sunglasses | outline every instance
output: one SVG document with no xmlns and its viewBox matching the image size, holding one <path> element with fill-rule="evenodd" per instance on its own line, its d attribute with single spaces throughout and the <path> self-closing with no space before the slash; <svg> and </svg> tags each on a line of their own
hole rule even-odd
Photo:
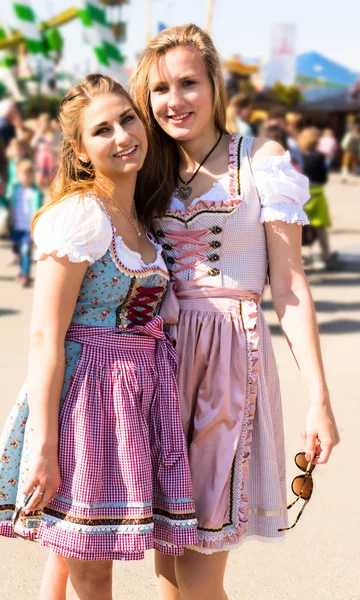
<svg viewBox="0 0 360 600">
<path fill-rule="evenodd" d="M 15 510 L 15 511 L 12 518 L 13 534 L 16 537 L 23 538 L 27 537 L 18 531 L 16 531 L 15 527 L 18 521 L 24 510 L 30 501 L 36 489 L 35 487 L 27 496 L 25 496 L 24 500 L 21 506 Z"/>
<path fill-rule="evenodd" d="M 313 489 L 313 484 L 312 473 L 316 465 L 306 460 L 305 452 L 301 452 L 295 455 L 295 463 L 300 470 L 304 472 L 304 475 L 300 475 L 295 477 L 292 482 L 292 491 L 297 497 L 287 508 L 288 510 L 294 506 L 300 499 L 304 500 L 304 503 L 293 525 L 286 528 L 277 529 L 280 531 L 284 531 L 289 530 L 295 527 L 311 497 Z"/>
</svg>

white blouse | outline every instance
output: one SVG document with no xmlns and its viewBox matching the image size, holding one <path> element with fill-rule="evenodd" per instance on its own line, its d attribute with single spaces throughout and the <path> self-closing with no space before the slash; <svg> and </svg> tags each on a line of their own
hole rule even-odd
<svg viewBox="0 0 360 600">
<path fill-rule="evenodd" d="M 105 211 L 92 193 L 88 193 L 82 198 L 78 196 L 70 196 L 49 209 L 39 217 L 34 230 L 34 241 L 37 247 L 37 259 L 44 255 L 54 254 L 60 258 L 68 255 L 69 260 L 76 263 L 86 261 L 92 264 L 106 253 L 110 246 L 112 240 L 113 230 L 112 225 Z M 157 266 L 166 271 L 166 266 L 162 256 L 162 247 L 158 244 L 148 235 L 149 239 L 156 249 L 157 253 L 155 261 L 150 264 L 144 263 L 140 254 L 127 247 L 121 236 L 115 236 L 116 251 L 125 267 L 132 270 Z"/>
<path fill-rule="evenodd" d="M 283 156 L 271 156 L 263 159 L 251 161 L 252 172 L 261 203 L 260 222 L 280 220 L 289 223 L 304 225 L 310 223 L 302 207 L 310 199 L 308 178 L 296 170 L 291 163 L 290 155 L 287 151 Z M 210 190 L 198 198 L 196 198 L 191 202 L 190 207 L 200 200 L 223 201 L 231 198 L 229 190 L 230 178 L 228 173 L 223 177 L 215 182 Z M 171 199 L 170 208 L 184 210 L 184 204 L 174 194 Z"/>
</svg>

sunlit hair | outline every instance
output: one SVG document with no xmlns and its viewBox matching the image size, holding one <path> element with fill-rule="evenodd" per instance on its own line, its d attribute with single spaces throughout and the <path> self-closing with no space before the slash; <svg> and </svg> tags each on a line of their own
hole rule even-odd
<svg viewBox="0 0 360 600">
<path fill-rule="evenodd" d="M 63 99 L 60 106 L 59 119 L 63 135 L 58 168 L 54 179 L 50 187 L 50 200 L 36 214 L 33 220 L 33 229 L 41 214 L 70 195 L 75 194 L 82 196 L 90 190 L 102 198 L 111 202 L 112 186 L 110 181 L 100 174 L 96 172 L 91 162 L 84 163 L 79 159 L 75 149 L 79 152 L 83 149 L 81 119 L 84 109 L 88 107 L 94 98 L 109 94 L 117 94 L 126 98 L 137 115 L 141 117 L 131 98 L 124 88 L 115 79 L 99 74 L 90 74 L 80 84 L 71 89 Z"/>
<path fill-rule="evenodd" d="M 149 84 L 149 73 L 152 66 L 158 63 L 167 52 L 178 47 L 191 47 L 197 49 L 204 61 L 207 73 L 212 86 L 213 94 L 213 115 L 215 127 L 221 132 L 226 132 L 226 111 L 227 99 L 220 59 L 210 36 L 199 27 L 193 24 L 188 24 L 181 26 L 171 27 L 160 32 L 148 45 L 141 55 L 137 68 L 133 76 L 131 88 L 134 99 L 145 120 L 148 136 L 151 169 L 142 169 L 138 181 L 138 187 L 143 205 L 143 210 L 147 215 L 154 212 L 160 215 L 164 213 L 170 198 L 176 187 L 179 164 L 179 155 L 175 141 L 163 131 L 155 119 L 152 111 Z"/>
<path fill-rule="evenodd" d="M 319 140 L 321 134 L 318 128 L 314 127 L 308 127 L 303 129 L 298 138 L 298 143 L 301 151 L 304 152 L 315 150 L 318 144 Z"/>
</svg>

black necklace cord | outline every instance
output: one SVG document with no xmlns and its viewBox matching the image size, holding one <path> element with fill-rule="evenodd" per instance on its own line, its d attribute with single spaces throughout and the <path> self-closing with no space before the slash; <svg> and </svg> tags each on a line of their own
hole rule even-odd
<svg viewBox="0 0 360 600">
<path fill-rule="evenodd" d="M 178 177 L 181 182 L 186 186 L 191 183 L 191 182 L 195 177 L 205 162 L 213 152 L 216 148 L 220 142 L 222 138 L 223 132 L 221 132 L 219 137 L 215 144 L 208 153 L 198 167 L 195 172 L 190 179 L 186 182 L 181 178 L 180 174 L 178 174 Z"/>
</svg>

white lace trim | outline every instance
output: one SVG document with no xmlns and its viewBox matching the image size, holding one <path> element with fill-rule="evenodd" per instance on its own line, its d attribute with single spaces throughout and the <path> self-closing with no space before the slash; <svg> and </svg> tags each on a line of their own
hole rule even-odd
<svg viewBox="0 0 360 600">
<path fill-rule="evenodd" d="M 291 166 L 291 156 L 289 151 L 287 151 L 281 155 L 273 155 L 265 157 L 260 159 L 252 160 L 252 168 L 254 172 L 258 170 L 268 169 L 272 170 L 274 168 L 285 167 L 289 165 Z"/>
<path fill-rule="evenodd" d="M 204 548 L 204 547 L 188 545 L 184 547 L 202 554 L 210 555 L 218 552 L 235 550 L 242 546 L 245 542 L 250 541 L 257 541 L 265 543 L 280 543 L 284 541 L 286 536 L 283 533 L 281 536 L 272 538 L 255 534 L 247 536 L 248 535 L 244 534 L 240 541 L 233 544 L 226 544 L 220 548 L 216 549 Z"/>
<path fill-rule="evenodd" d="M 233 536 L 236 537 L 241 533 L 240 520 L 240 507 L 243 500 L 243 475 L 244 457 L 246 450 L 246 441 L 248 436 L 249 414 L 251 392 L 250 388 L 252 381 L 253 364 L 252 359 L 253 354 L 252 349 L 249 329 L 245 327 L 246 350 L 247 364 L 247 374 L 244 412 L 237 449 L 235 455 L 234 474 L 233 487 L 232 491 L 233 495 L 232 517 L 232 524 L 223 527 L 221 531 L 216 532 L 206 531 L 199 531 L 199 538 L 208 542 L 219 542 L 225 538 Z"/>
<path fill-rule="evenodd" d="M 58 258 L 68 256 L 70 261 L 76 263 L 87 261 L 92 264 L 103 256 L 109 248 L 112 237 L 112 228 L 108 218 L 93 194 L 86 194 L 83 199 L 77 195 L 68 197 L 52 207 L 40 216 L 34 231 L 34 240 L 38 249 L 37 254 L 38 259 L 43 255 L 55 254 Z"/>
<path fill-rule="evenodd" d="M 36 259 L 40 259 L 44 255 L 54 255 L 59 258 L 68 257 L 70 262 L 78 263 L 87 261 L 90 265 L 101 258 L 109 249 L 113 235 L 111 221 L 101 203 L 93 193 L 87 193 L 82 200 L 79 196 L 71 196 L 52 207 L 40 217 L 34 232 L 34 240 L 37 247 Z M 154 263 L 146 264 L 139 253 L 130 249 L 124 242 L 121 236 L 115 235 L 116 249 L 120 259 L 126 268 L 134 270 L 150 269 L 157 266 L 167 273 L 166 265 L 162 257 L 162 247 L 148 236 L 149 241 L 154 245 L 157 253 Z"/>
<path fill-rule="evenodd" d="M 140 253 L 130 249 L 124 242 L 121 236 L 115 236 L 116 250 L 119 258 L 122 262 L 128 269 L 132 269 L 137 270 L 142 268 L 145 269 L 149 269 L 156 266 L 161 268 L 162 270 L 167 271 L 166 265 L 162 256 L 162 246 L 154 241 L 148 237 L 149 241 L 152 243 L 156 250 L 157 254 L 155 260 L 151 263 L 145 263 L 142 259 Z"/>
<path fill-rule="evenodd" d="M 306 225 L 310 223 L 307 216 L 303 209 L 298 206 L 289 204 L 284 204 L 280 203 L 278 204 L 274 204 L 270 206 L 263 206 L 261 210 L 260 221 L 262 223 L 267 222 L 271 222 L 279 220 L 291 224 Z"/>
</svg>

